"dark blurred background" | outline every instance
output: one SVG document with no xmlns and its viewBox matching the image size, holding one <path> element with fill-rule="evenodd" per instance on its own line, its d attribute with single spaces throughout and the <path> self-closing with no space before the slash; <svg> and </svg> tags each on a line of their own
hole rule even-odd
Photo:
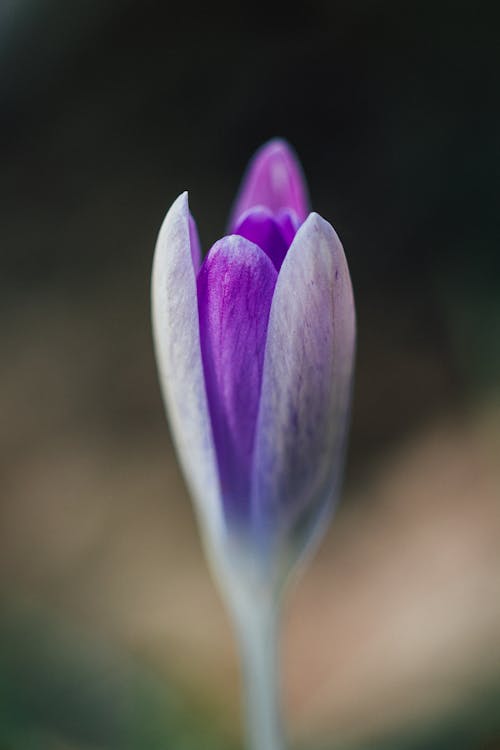
<svg viewBox="0 0 500 750">
<path fill-rule="evenodd" d="M 500 747 L 500 279 L 498 178 L 500 164 L 499 21 L 497 3 L 407 3 L 367 0 L 344 2 L 208 4 L 120 0 L 0 0 L 0 210 L 1 214 L 0 525 L 0 747 L 4 750 L 81 750 L 239 747 L 238 667 L 230 627 L 205 566 L 187 493 L 172 451 L 156 378 L 149 319 L 149 278 L 156 233 L 175 196 L 187 188 L 205 251 L 222 234 L 243 169 L 255 149 L 272 135 L 287 137 L 302 158 L 314 208 L 334 224 L 346 248 L 356 295 L 359 341 L 352 433 L 343 501 L 324 544 L 290 599 L 284 636 L 284 695 L 290 738 L 300 748 L 442 749 L 493 750 Z"/>
</svg>

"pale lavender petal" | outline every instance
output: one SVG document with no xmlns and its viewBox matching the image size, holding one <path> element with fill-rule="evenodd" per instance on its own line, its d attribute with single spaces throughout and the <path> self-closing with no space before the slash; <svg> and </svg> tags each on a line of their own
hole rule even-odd
<svg viewBox="0 0 500 750">
<path fill-rule="evenodd" d="M 350 276 L 341 243 L 330 224 L 313 212 L 298 231 L 280 271 L 270 313 L 255 445 L 252 497 L 254 532 L 263 535 L 288 537 L 309 531 L 333 499 L 340 479 L 347 428 L 353 370 L 355 339 L 355 314 Z"/>
<path fill-rule="evenodd" d="M 269 312 L 277 274 L 272 262 L 260 248 L 243 237 L 232 235 L 219 240 L 211 249 L 200 270 L 198 277 L 198 296 L 201 343 L 207 393 L 219 470 L 225 513 L 230 520 L 242 522 L 249 513 L 251 469 L 255 430 L 262 377 L 262 370 Z"/>
<path fill-rule="evenodd" d="M 214 538 L 221 533 L 222 521 L 219 480 L 206 394 L 200 344 L 196 282 L 192 258 L 187 193 L 183 193 L 171 206 L 160 230 L 155 252 L 152 277 L 152 317 L 154 341 L 162 391 L 171 427 L 171 431 L 184 472 L 204 523 Z"/>
<path fill-rule="evenodd" d="M 267 207 L 272 213 L 276 213 L 282 209 L 293 209 L 301 223 L 306 218 L 308 211 L 308 201 L 306 184 L 302 169 L 294 152 L 286 141 L 279 139 L 273 139 L 259 149 L 251 162 L 243 179 L 239 194 L 234 205 L 229 226 L 232 233 L 241 215 L 249 209 L 255 206 L 260 205 Z"/>
<path fill-rule="evenodd" d="M 190 212 L 189 215 L 189 236 L 191 249 L 191 253 L 194 270 L 196 275 L 198 273 L 201 263 L 201 248 L 196 223 Z"/>
<path fill-rule="evenodd" d="M 234 233 L 243 237 L 258 245 L 269 257 L 272 261 L 276 269 L 279 270 L 293 237 L 288 240 L 289 228 L 285 223 L 284 231 L 280 224 L 270 211 L 264 207 L 258 206 L 244 213 L 240 218 L 234 229 Z"/>
</svg>

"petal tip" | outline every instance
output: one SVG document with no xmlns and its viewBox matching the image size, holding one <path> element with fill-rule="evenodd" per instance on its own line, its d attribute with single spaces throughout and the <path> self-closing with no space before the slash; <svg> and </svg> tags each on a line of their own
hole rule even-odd
<svg viewBox="0 0 500 750">
<path fill-rule="evenodd" d="M 310 232 L 316 233 L 320 233 L 330 241 L 334 243 L 343 249 L 342 243 L 336 231 L 331 223 L 317 212 L 310 212 L 298 231 L 298 234 L 303 235 Z"/>
<path fill-rule="evenodd" d="M 261 146 L 256 152 L 247 167 L 231 217 L 230 228 L 234 226 L 243 212 L 258 205 L 266 206 L 273 214 L 283 209 L 292 209 L 297 215 L 300 221 L 304 220 L 307 214 L 308 206 L 307 188 L 303 171 L 295 151 L 284 138 L 273 138 Z"/>
<path fill-rule="evenodd" d="M 187 218 L 189 214 L 187 199 L 187 192 L 182 192 L 172 203 L 166 213 L 159 230 L 154 251 L 151 282 L 153 311 L 155 313 L 157 298 L 163 298 L 164 286 L 164 279 L 166 272 L 166 266 L 171 260 L 173 249 L 177 254 L 184 244 L 183 229 L 184 223 L 187 229 Z"/>
<path fill-rule="evenodd" d="M 179 194 L 172 205 L 173 206 L 177 206 L 179 210 L 182 210 L 188 212 L 189 210 L 189 194 L 187 190 L 185 190 Z"/>
<path fill-rule="evenodd" d="M 259 148 L 254 157 L 256 161 L 259 158 L 272 156 L 275 157 L 280 157 L 292 160 L 298 164 L 298 158 L 295 151 L 289 142 L 283 137 L 276 136 L 270 139 Z"/>
<path fill-rule="evenodd" d="M 243 236 L 236 234 L 229 234 L 216 241 L 212 246 L 207 254 L 205 261 L 212 263 L 215 258 L 220 255 L 231 259 L 234 266 L 238 266 L 243 263 L 247 265 L 253 265 L 263 263 L 273 268 L 276 275 L 273 263 L 267 254 L 259 245 Z"/>
<path fill-rule="evenodd" d="M 174 219 L 178 217 L 182 218 L 188 216 L 189 212 L 188 195 L 188 191 L 182 191 L 175 199 L 170 206 L 161 224 L 159 232 L 159 238 L 161 237 L 165 230 Z"/>
</svg>

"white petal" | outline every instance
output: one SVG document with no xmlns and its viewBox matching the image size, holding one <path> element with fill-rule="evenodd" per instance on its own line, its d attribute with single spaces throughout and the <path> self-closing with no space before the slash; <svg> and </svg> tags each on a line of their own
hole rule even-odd
<svg viewBox="0 0 500 750">
<path fill-rule="evenodd" d="M 267 338 L 254 458 L 253 508 L 255 527 L 285 537 L 291 533 L 308 534 L 331 503 L 339 483 L 342 468 L 349 413 L 355 344 L 355 314 L 350 276 L 342 247 L 333 227 L 314 212 L 307 219 L 297 233 L 280 270 L 271 308 Z"/>
<path fill-rule="evenodd" d="M 154 257 L 152 277 L 152 315 L 154 343 L 162 391 L 178 456 L 202 522 L 212 541 L 220 532 L 222 519 L 219 484 L 201 357 L 196 282 L 190 243 L 188 197 L 184 192 L 175 201 L 168 212 L 160 231 Z"/>
</svg>

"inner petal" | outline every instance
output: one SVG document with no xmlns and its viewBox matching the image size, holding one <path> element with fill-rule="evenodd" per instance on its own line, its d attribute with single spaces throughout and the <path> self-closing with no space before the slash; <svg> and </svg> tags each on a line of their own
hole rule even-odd
<svg viewBox="0 0 500 750">
<path fill-rule="evenodd" d="M 220 240 L 213 246 L 200 269 L 197 281 L 201 348 L 208 402 L 217 457 L 225 513 L 235 520 L 242 520 L 249 512 L 250 480 L 268 320 L 277 274 L 276 270 L 269 258 L 258 246 L 242 236 L 232 235 Z"/>
<path fill-rule="evenodd" d="M 246 238 L 260 247 L 268 256 L 269 256 L 278 272 L 296 231 L 293 231 L 293 223 L 289 216 L 289 212 L 285 210 L 278 215 L 274 215 L 269 209 L 263 206 L 256 206 L 243 213 L 238 219 L 234 228 L 234 233 Z"/>
<path fill-rule="evenodd" d="M 302 223 L 294 209 L 286 208 L 277 212 L 275 219 L 279 226 L 283 236 L 287 242 L 287 246 L 289 247 Z"/>
<path fill-rule="evenodd" d="M 234 231 L 235 223 L 243 212 L 257 205 L 265 205 L 273 214 L 284 208 L 293 209 L 302 223 L 308 214 L 308 205 L 307 190 L 301 167 L 293 150 L 286 141 L 276 138 L 267 143 L 259 149 L 250 163 L 244 178 L 236 201 L 233 209 L 230 224 L 230 232 Z"/>
</svg>

